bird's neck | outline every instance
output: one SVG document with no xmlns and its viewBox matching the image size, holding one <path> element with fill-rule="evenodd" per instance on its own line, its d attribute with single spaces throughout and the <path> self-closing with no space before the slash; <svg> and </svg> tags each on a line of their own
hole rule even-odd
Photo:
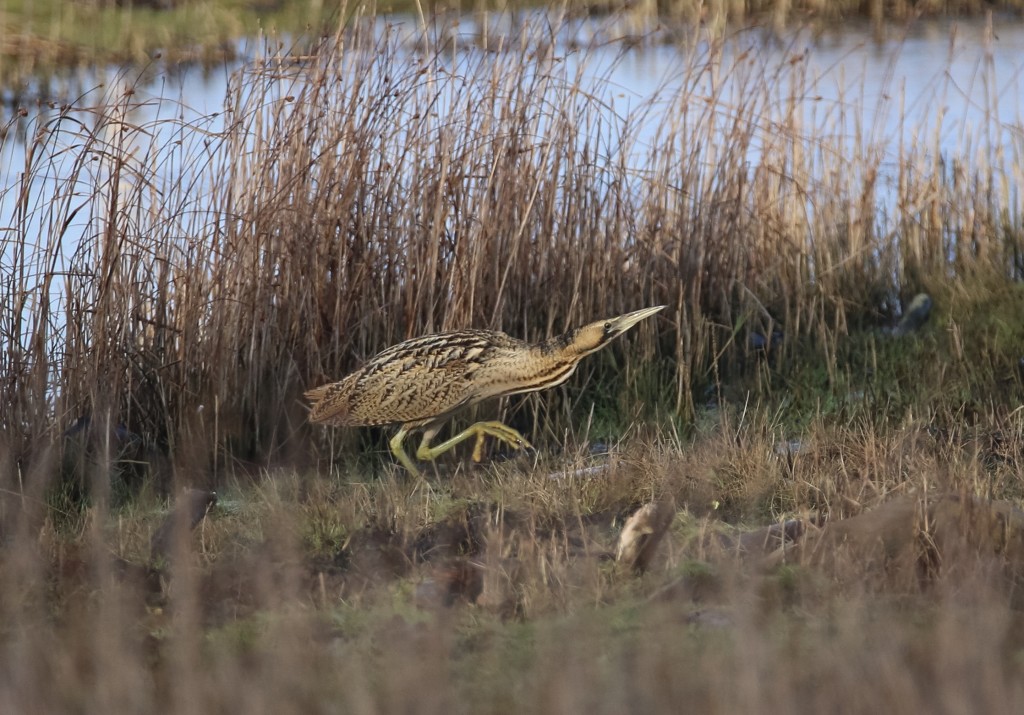
<svg viewBox="0 0 1024 715">
<path fill-rule="evenodd" d="M 580 351 L 575 348 L 575 339 L 577 331 L 573 330 L 548 339 L 540 343 L 537 347 L 537 351 L 541 357 L 548 359 L 568 358 L 577 355 Z"/>
</svg>

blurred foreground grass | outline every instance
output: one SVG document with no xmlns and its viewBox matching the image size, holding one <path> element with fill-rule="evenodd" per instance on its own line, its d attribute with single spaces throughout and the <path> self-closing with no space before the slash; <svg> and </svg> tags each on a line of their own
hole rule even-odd
<svg viewBox="0 0 1024 715">
<path fill-rule="evenodd" d="M 657 430 L 624 439 L 602 469 L 575 477 L 563 470 L 590 465 L 592 457 L 567 455 L 444 472 L 425 490 L 399 471 L 369 480 L 356 467 L 319 473 L 273 470 L 230 478 L 205 522 L 170 551 L 171 565 L 157 573 L 147 564 L 148 542 L 163 517 L 163 503 L 148 492 L 115 509 L 95 501 L 75 519 L 8 496 L 0 501 L 9 516 L 0 554 L 0 699 L 4 712 L 153 713 L 508 713 L 735 712 L 841 713 L 1010 712 L 1024 694 L 1024 514 L 1000 498 L 1016 494 L 1024 453 L 1021 413 L 981 415 L 973 429 L 947 434 L 910 415 L 898 425 L 878 426 L 865 417 L 840 424 L 824 417 L 781 452 L 775 438 L 789 435 L 768 410 L 723 404 L 691 441 Z M 630 514 L 654 498 L 668 508 L 669 527 L 641 575 L 614 560 L 616 540 Z M 768 535 L 782 524 L 802 539 L 780 551 Z"/>
</svg>

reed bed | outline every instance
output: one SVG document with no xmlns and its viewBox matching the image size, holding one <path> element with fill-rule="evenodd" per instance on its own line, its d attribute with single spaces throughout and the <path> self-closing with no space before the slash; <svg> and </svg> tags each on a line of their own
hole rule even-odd
<svg viewBox="0 0 1024 715">
<path fill-rule="evenodd" d="M 1010 294 L 1021 273 L 1020 142 L 1006 144 L 994 114 L 960 153 L 941 146 L 942 114 L 893 145 L 882 127 L 864 127 L 856 96 L 811 110 L 800 100 L 816 91 L 800 55 L 766 68 L 755 46 L 739 53 L 718 42 L 693 44 L 677 84 L 624 111 L 606 104 L 608 73 L 586 49 L 562 55 L 563 29 L 521 28 L 486 48 L 454 45 L 451 35 L 367 22 L 328 39 L 311 55 L 266 54 L 236 73 L 217 117 L 136 119 L 147 102 L 126 75 L 110 85 L 101 100 L 12 119 L 5 142 L 28 142 L 18 182 L 3 189 L 14 214 L 4 237 L 2 420 L 6 453 L 21 462 L 89 414 L 92 433 L 109 433 L 118 426 L 172 461 L 204 469 L 227 457 L 283 464 L 340 449 L 304 424 L 303 388 L 342 375 L 382 347 L 418 334 L 469 326 L 493 328 L 537 340 L 592 319 L 660 303 L 671 308 L 620 346 L 587 360 L 566 389 L 513 404 L 513 416 L 542 444 L 557 442 L 596 405 L 605 414 L 692 421 L 710 391 L 751 371 L 750 334 L 784 331 L 776 362 L 794 371 L 806 355 L 822 355 L 830 381 L 838 380 L 850 332 L 892 321 L 909 295 L 928 288 L 952 306 L 964 281 L 988 282 L 988 294 Z M 965 364 L 986 347 L 970 338 L 957 354 Z M 998 353 L 1011 360 L 1017 336 L 1011 327 Z"/>
</svg>

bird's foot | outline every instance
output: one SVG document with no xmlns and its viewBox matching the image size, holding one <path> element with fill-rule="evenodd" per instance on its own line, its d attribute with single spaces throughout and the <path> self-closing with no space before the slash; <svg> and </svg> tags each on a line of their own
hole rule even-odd
<svg viewBox="0 0 1024 715">
<path fill-rule="evenodd" d="M 481 422 L 472 427 L 476 433 L 476 439 L 472 455 L 473 462 L 478 463 L 483 459 L 484 436 L 491 436 L 507 444 L 516 449 L 524 449 L 533 450 L 534 448 L 524 436 L 516 430 L 500 422 Z"/>
</svg>

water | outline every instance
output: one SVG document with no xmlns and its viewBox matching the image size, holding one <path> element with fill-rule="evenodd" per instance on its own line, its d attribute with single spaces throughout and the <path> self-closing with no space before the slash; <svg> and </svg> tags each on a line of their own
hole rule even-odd
<svg viewBox="0 0 1024 715">
<path fill-rule="evenodd" d="M 621 140 L 616 128 L 627 116 L 634 129 L 630 158 L 640 173 L 646 152 L 659 141 L 663 127 L 680 108 L 681 96 L 693 107 L 709 102 L 724 133 L 730 125 L 732 107 L 743 101 L 744 86 L 760 72 L 777 73 L 778 104 L 786 102 L 795 81 L 788 68 L 799 67 L 803 80 L 797 108 L 814 127 L 824 117 L 855 112 L 856 122 L 843 121 L 870 134 L 869 145 L 894 164 L 903 142 L 935 134 L 944 159 L 1004 168 L 1024 151 L 1021 111 L 1024 64 L 1024 24 L 996 24 L 994 30 L 983 21 L 917 23 L 904 35 L 896 30 L 881 38 L 869 26 L 853 24 L 821 35 L 802 30 L 783 36 L 755 29 L 729 35 L 718 57 L 700 37 L 669 44 L 652 35 L 643 43 L 624 44 L 615 40 L 619 26 L 584 19 L 557 26 L 549 35 L 567 81 L 578 81 L 608 113 L 599 140 L 607 145 Z M 223 130 L 228 84 L 243 62 L 210 70 L 194 66 L 148 71 L 110 69 L 104 73 L 84 72 L 65 82 L 68 94 L 77 95 L 69 111 L 37 105 L 11 124 L 0 144 L 0 292 L 21 284 L 37 290 L 45 272 L 73 265 L 76 254 L 101 230 L 83 209 L 90 194 L 110 180 L 112 162 L 127 155 L 147 169 L 151 196 L 140 200 L 141 209 L 156 208 L 162 182 L 199 181 L 193 189 L 202 196 L 201 169 L 222 160 L 216 139 Z M 481 27 L 469 16 L 435 29 L 454 49 L 446 55 L 448 79 L 435 107 L 442 116 L 458 91 L 472 91 L 472 82 L 488 78 L 488 67 L 502 56 L 478 48 Z M 415 19 L 379 20 L 376 33 L 415 37 Z M 279 96 L 292 93 L 304 75 L 292 69 L 281 73 Z M 240 56 L 273 55 L 276 49 L 243 40 Z M 28 153 L 26 139 L 46 131 L 48 142 Z M 110 152 L 81 149 L 96 133 Z M 763 142 L 753 142 L 747 160 L 756 166 Z M 894 214 L 898 207 L 883 195 L 881 211 Z M 59 303 L 60 286 L 49 286 L 50 299 Z M 14 275 L 15 268 L 39 271 L 37 276 Z M 770 142 L 771 125 L 756 129 Z M 50 239 L 57 232 L 63 237 L 57 246 Z M 489 28 L 499 35 L 510 28 Z M 144 189 L 120 186 L 119 191 Z"/>
<path fill-rule="evenodd" d="M 754 48 L 768 68 L 789 58 L 803 62 L 815 92 L 804 98 L 808 110 L 831 111 L 846 104 L 864 110 L 863 125 L 882 132 L 880 139 L 895 145 L 900 140 L 896 130 L 936 129 L 942 133 L 942 146 L 950 150 L 962 148 L 970 137 L 990 136 L 989 147 L 1021 140 L 1022 76 L 1024 69 L 1024 24 L 996 25 L 992 38 L 984 21 L 916 23 L 905 35 L 896 30 L 881 38 L 866 25 L 857 24 L 819 35 L 804 30 L 783 38 L 759 30 L 737 33 L 726 41 L 724 60 Z M 58 183 L 76 157 L 69 155 L 85 133 L 73 124 L 81 119 L 87 132 L 90 117 L 107 114 L 122 101 L 125 89 L 134 91 L 126 121 L 152 129 L 160 118 L 172 118 L 215 134 L 220 131 L 228 80 L 240 63 L 213 69 L 191 66 L 152 71 L 110 69 L 104 73 L 80 72 L 62 83 L 65 93 L 75 95 L 73 121 L 60 123 L 46 171 L 33 172 L 44 180 Z M 624 116 L 660 95 L 670 97 L 678 91 L 678 78 L 693 73 L 685 65 L 706 60 L 701 50 L 667 43 L 640 44 L 626 51 L 614 40 L 583 52 L 574 48 L 593 40 L 613 37 L 606 24 L 584 21 L 564 25 L 555 36 L 571 74 L 576 71 L 600 93 L 594 99 L 606 103 L 610 112 Z M 55 122 L 60 110 L 45 107 L 28 107 L 28 115 L 15 123 L 0 145 L 0 187 L 11 188 L 26 171 L 25 139 Z M 479 28 L 470 17 L 438 31 L 460 43 L 464 54 L 473 55 Z M 0 226 L 11 226 L 16 193 L 6 189 L 0 199 Z M 643 148 L 664 119 L 658 110 L 647 113 L 638 147 Z M 239 55 L 251 57 L 267 50 L 250 41 L 240 41 Z M 389 21 L 411 35 L 417 22 L 409 17 Z M 173 140 L 159 130 L 151 139 L 156 146 Z M 932 127 L 939 107 L 945 108 L 941 127 Z M 910 121 L 901 121 L 899 102 Z M 148 152 L 153 147 L 139 146 L 137 151 Z"/>
</svg>

